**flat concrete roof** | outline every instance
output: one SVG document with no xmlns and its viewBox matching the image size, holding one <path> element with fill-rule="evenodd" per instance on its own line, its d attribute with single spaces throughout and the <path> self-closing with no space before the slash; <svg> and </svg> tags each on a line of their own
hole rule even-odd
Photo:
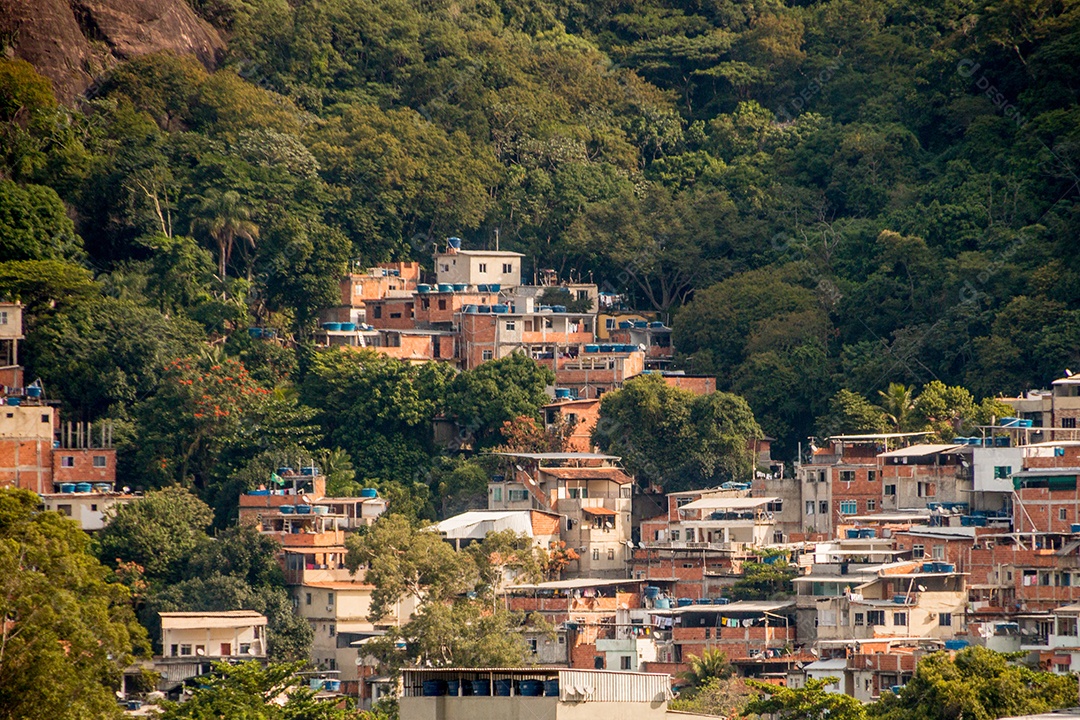
<svg viewBox="0 0 1080 720">
<path fill-rule="evenodd" d="M 759 507 L 778 500 L 778 497 L 705 497 L 682 506 L 678 509 L 696 510 L 701 509 L 705 510 L 738 509 L 747 509 Z"/>
</svg>

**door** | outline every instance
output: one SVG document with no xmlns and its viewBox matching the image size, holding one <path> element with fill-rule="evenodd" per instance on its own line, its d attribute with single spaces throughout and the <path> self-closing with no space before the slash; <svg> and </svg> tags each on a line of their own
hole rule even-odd
<svg viewBox="0 0 1080 720">
<path fill-rule="evenodd" d="M 224 657 L 231 656 L 231 643 L 222 643 L 220 648 L 221 650 L 220 656 Z"/>
</svg>

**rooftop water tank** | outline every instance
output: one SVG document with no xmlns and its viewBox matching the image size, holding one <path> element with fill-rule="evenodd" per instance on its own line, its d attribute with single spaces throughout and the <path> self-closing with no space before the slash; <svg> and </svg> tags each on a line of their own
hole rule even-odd
<svg viewBox="0 0 1080 720">
<path fill-rule="evenodd" d="M 455 292 L 463 292 L 467 290 L 469 284 L 463 283 L 456 283 L 452 285 Z"/>
<path fill-rule="evenodd" d="M 571 390 L 567 388 L 555 388 L 555 398 L 560 399 L 570 399 L 572 396 Z"/>
<path fill-rule="evenodd" d="M 432 289 L 430 284 L 417 284 L 417 292 L 423 294 L 430 293 Z"/>
<path fill-rule="evenodd" d="M 491 311 L 494 313 L 505 314 L 509 312 L 509 306 L 506 304 L 496 304 L 491 306 Z"/>
<path fill-rule="evenodd" d="M 20 406 L 21 402 L 20 398 L 16 397 L 8 397 L 6 400 L 6 404 L 9 406 Z"/>
<path fill-rule="evenodd" d="M 280 514 L 293 514 L 295 511 L 295 506 L 291 505 L 282 505 L 278 507 Z"/>
<path fill-rule="evenodd" d="M 295 506 L 296 514 L 311 514 L 312 510 L 312 506 L 308 505 L 299 504 Z"/>
<path fill-rule="evenodd" d="M 328 322 L 322 324 L 323 329 L 329 331 L 340 331 L 342 328 L 340 322 Z"/>
<path fill-rule="evenodd" d="M 487 293 L 489 290 L 489 285 L 485 284 L 478 284 L 477 287 L 477 291 L 481 293 Z"/>
<path fill-rule="evenodd" d="M 30 386 L 25 388 L 25 393 L 28 398 L 37 398 L 41 397 L 42 393 L 42 388 L 38 386 Z"/>
<path fill-rule="evenodd" d="M 360 492 L 360 497 L 365 498 L 378 498 L 378 493 L 377 489 L 373 488 L 363 488 Z"/>
<path fill-rule="evenodd" d="M 457 237 L 449 237 L 447 241 L 449 246 L 450 247 L 456 250 L 460 249 L 462 244 L 462 240 Z"/>
<path fill-rule="evenodd" d="M 586 353 L 595 353 L 599 352 L 599 345 L 593 344 L 586 344 L 584 347 Z"/>
<path fill-rule="evenodd" d="M 488 287 L 489 292 L 495 293 L 500 292 L 501 288 L 501 284 L 489 284 Z"/>
<path fill-rule="evenodd" d="M 77 483 L 75 487 L 75 492 L 80 493 L 89 493 L 93 491 L 92 483 Z"/>
<path fill-rule="evenodd" d="M 248 332 L 249 336 L 253 338 L 258 339 L 262 337 L 262 328 L 254 327 L 250 327 L 252 328 L 248 328 Z"/>
<path fill-rule="evenodd" d="M 352 322 L 343 322 L 340 329 L 343 331 L 347 331 L 351 332 L 356 330 L 356 324 Z"/>
<path fill-rule="evenodd" d="M 76 488 L 75 483 L 60 483 L 60 493 L 74 493 Z"/>
</svg>

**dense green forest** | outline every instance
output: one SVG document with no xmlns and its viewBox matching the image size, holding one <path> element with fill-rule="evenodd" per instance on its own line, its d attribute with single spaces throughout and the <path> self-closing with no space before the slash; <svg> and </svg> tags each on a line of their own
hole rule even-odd
<svg viewBox="0 0 1080 720">
<path fill-rule="evenodd" d="M 318 309 L 335 303 L 338 276 L 349 263 L 427 257 L 435 240 L 457 234 L 473 247 L 493 242 L 526 253 L 528 269 L 552 267 L 628 295 L 635 306 L 669 314 L 682 368 L 718 375 L 720 387 L 745 396 L 764 432 L 779 438 L 778 454 L 788 457 L 842 387 L 874 400 L 891 383 L 964 385 L 980 397 L 1045 385 L 1077 359 L 1080 342 L 1080 254 L 1076 253 L 1079 26 L 1076 3 L 830 1 L 424 2 L 405 0 L 191 0 L 194 9 L 227 37 L 228 55 L 212 74 L 190 58 L 152 54 L 112 68 L 75 109 L 58 106 L 47 81 L 17 59 L 0 64 L 0 292 L 21 297 L 31 309 L 25 361 L 74 419 L 111 419 L 121 428 L 128 476 L 149 488 L 170 479 L 234 476 L 256 450 L 283 443 L 348 450 L 362 477 L 388 477 L 401 445 L 349 446 L 328 423 L 307 343 Z M 199 400 L 191 386 L 222 370 L 225 359 L 246 366 L 235 396 L 258 406 L 262 422 L 229 429 L 230 416 L 174 419 L 161 409 Z M 417 406 L 397 413 L 369 408 L 399 441 L 444 408 L 416 389 Z M 232 332 L 252 324 L 276 327 L 298 340 L 297 353 Z M 184 467 L 152 466 L 166 445 L 179 450 Z M 387 372 L 410 388 L 445 380 Z"/>
</svg>

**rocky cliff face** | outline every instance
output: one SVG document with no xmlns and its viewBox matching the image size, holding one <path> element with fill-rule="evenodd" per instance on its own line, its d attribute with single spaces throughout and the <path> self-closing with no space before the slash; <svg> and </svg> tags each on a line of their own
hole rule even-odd
<svg viewBox="0 0 1080 720">
<path fill-rule="evenodd" d="M 167 50 L 182 54 L 195 54 L 209 69 L 217 62 L 226 46 L 215 29 L 199 18 L 183 0 L 0 0 L 0 40 L 9 54 L 30 62 L 41 73 L 52 80 L 59 99 L 69 103 L 88 88 L 97 76 L 119 61 L 148 53 Z"/>
</svg>

